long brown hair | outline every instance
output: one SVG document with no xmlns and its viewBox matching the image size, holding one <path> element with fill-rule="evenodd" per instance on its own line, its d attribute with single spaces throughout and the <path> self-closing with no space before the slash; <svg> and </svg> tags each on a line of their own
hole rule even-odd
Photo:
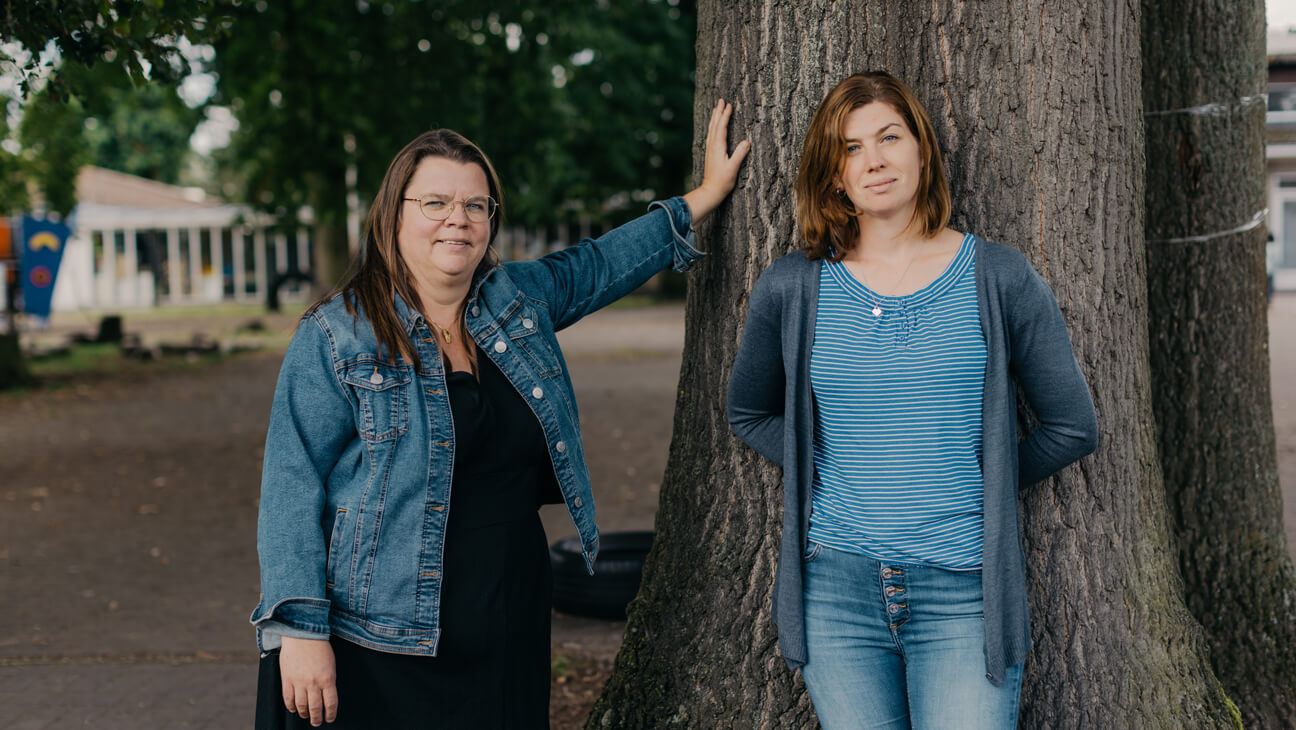
<svg viewBox="0 0 1296 730">
<path fill-rule="evenodd" d="M 397 237 L 404 208 L 403 202 L 408 184 L 422 160 L 429 157 L 443 158 L 461 163 L 478 165 L 486 175 L 490 195 L 498 204 L 496 213 L 492 218 L 487 251 L 478 265 L 475 277 L 495 266 L 499 262 L 491 245 L 501 226 L 503 202 L 498 176 L 486 155 L 466 137 L 450 129 L 438 129 L 423 133 L 409 143 L 394 157 L 387 170 L 367 216 L 363 258 L 354 263 L 340 290 L 348 312 L 355 316 L 359 310 L 371 322 L 382 356 L 394 362 L 397 353 L 421 372 L 421 360 L 394 308 L 394 298 L 397 293 L 409 307 L 422 313 L 422 304 L 415 288 L 411 272 L 399 251 Z M 312 310 L 334 296 L 330 295 L 313 305 Z"/>
<path fill-rule="evenodd" d="M 910 88 L 897 78 L 882 70 L 852 74 L 836 85 L 824 98 L 815 112 L 806 135 L 800 167 L 795 185 L 797 223 L 809 258 L 838 261 L 856 245 L 860 232 L 856 211 L 849 198 L 837 191 L 837 180 L 844 167 L 845 152 L 844 125 L 850 111 L 873 102 L 887 103 L 902 117 L 919 142 L 922 167 L 913 219 L 920 223 L 923 237 L 932 237 L 947 225 L 951 212 L 951 203 L 947 180 L 934 129 L 925 110 Z"/>
</svg>

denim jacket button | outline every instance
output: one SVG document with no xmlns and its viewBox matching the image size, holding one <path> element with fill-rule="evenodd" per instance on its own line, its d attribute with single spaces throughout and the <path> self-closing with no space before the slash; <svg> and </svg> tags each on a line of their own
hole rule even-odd
<svg viewBox="0 0 1296 730">
<path fill-rule="evenodd" d="M 573 506 L 576 508 L 581 508 L 583 503 L 582 498 L 577 496 L 573 501 Z"/>
<path fill-rule="evenodd" d="M 384 380 L 383 375 L 375 370 L 375 372 L 369 377 L 369 382 L 374 385 L 380 385 Z"/>
<path fill-rule="evenodd" d="M 475 317 L 479 316 L 480 310 L 478 306 L 474 305 L 470 311 L 471 316 Z"/>
<path fill-rule="evenodd" d="M 507 346 L 505 342 L 500 340 L 494 344 L 493 349 L 498 353 L 503 353 L 507 350 Z"/>
<path fill-rule="evenodd" d="M 544 393 L 542 389 L 537 386 L 532 390 L 532 394 L 534 398 L 539 399 L 543 398 Z"/>
<path fill-rule="evenodd" d="M 555 444 L 555 450 L 559 453 L 565 453 L 567 448 L 565 442 L 560 441 Z"/>
<path fill-rule="evenodd" d="M 523 318 L 522 323 L 523 327 L 527 329 L 532 329 L 534 326 L 534 322 L 529 318 Z"/>
</svg>

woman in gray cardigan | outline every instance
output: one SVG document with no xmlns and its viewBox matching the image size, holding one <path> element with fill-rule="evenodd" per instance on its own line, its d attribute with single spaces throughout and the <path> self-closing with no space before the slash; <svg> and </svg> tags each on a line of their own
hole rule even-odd
<svg viewBox="0 0 1296 730">
<path fill-rule="evenodd" d="M 928 115 L 907 86 L 883 71 L 851 75 L 826 95 L 810 124 L 796 186 L 798 224 L 806 248 L 780 258 L 762 275 L 752 292 L 745 330 L 728 389 L 730 426 L 749 445 L 784 468 L 784 521 L 773 609 L 781 651 L 790 667 L 801 670 L 824 728 L 1015 728 L 1022 669 L 1030 644 L 1023 552 L 1018 532 L 1018 489 L 1046 477 L 1097 448 L 1094 407 L 1051 289 L 1014 249 L 947 228 L 951 206 L 943 164 Z M 1016 395 L 1019 386 L 1041 424 L 1018 441 Z"/>
</svg>

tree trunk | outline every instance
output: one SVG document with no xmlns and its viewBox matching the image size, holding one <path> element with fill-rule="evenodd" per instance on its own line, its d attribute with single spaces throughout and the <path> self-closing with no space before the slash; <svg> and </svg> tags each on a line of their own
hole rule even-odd
<svg viewBox="0 0 1296 730">
<path fill-rule="evenodd" d="M 1216 672 L 1250 728 L 1296 727 L 1296 578 L 1284 534 L 1271 401 L 1264 272 L 1265 146 L 1265 12 L 1259 0 L 1223 4 L 1193 0 L 1145 2 L 1143 6 L 1144 99 L 1148 180 L 1146 224 L 1153 402 L 1159 429 L 1160 454 L 1189 609 L 1206 628 Z"/>
<path fill-rule="evenodd" d="M 847 2 L 811 0 L 728 3 L 711 0 L 699 6 L 695 156 L 698 160 L 707 111 L 717 95 L 737 101 L 731 136 L 749 136 L 755 146 L 735 194 L 702 231 L 703 246 L 712 252 L 691 279 L 684 358 L 670 459 L 662 490 L 654 545 L 613 674 L 591 715 L 588 727 L 809 727 L 814 716 L 799 677 L 788 671 L 778 653 L 769 611 L 782 499 L 779 471 L 739 443 L 728 431 L 722 400 L 746 308 L 746 295 L 761 270 L 796 243 L 791 192 L 807 123 L 824 92 L 851 72 L 882 67 L 908 80 L 928 107 L 947 157 L 956 212 L 953 225 L 1023 249 L 1056 292 L 1098 409 L 1103 444 L 1098 453 L 1024 496 L 1024 519 L 1035 645 L 1023 693 L 1022 727 L 1223 727 L 1234 723 L 1210 666 L 1202 631 L 1183 606 L 1170 540 L 1151 409 L 1142 213 L 1143 173 L 1138 19 L 1132 6 L 1109 0 L 1094 4 Z"/>
<path fill-rule="evenodd" d="M 341 286 L 351 264 L 352 257 L 349 248 L 348 233 L 344 225 L 339 224 L 317 223 L 314 228 L 315 242 L 311 264 L 314 290 L 310 293 L 312 297 L 318 297 Z"/>
<path fill-rule="evenodd" d="M 30 378 L 20 345 L 19 335 L 15 333 L 0 333 L 0 391 L 29 383 Z"/>
</svg>

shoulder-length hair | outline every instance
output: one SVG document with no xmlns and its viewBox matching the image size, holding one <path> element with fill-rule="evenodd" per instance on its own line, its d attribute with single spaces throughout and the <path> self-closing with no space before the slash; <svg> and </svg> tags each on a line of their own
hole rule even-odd
<svg viewBox="0 0 1296 730">
<path fill-rule="evenodd" d="M 362 258 L 355 262 L 340 289 L 347 311 L 353 315 L 359 312 L 371 322 L 382 357 L 395 361 L 397 353 L 421 372 L 421 359 L 395 310 L 394 301 L 397 294 L 411 309 L 422 312 L 422 304 L 415 288 L 412 273 L 399 251 L 397 237 L 402 218 L 407 187 L 421 160 L 434 157 L 480 166 L 487 178 L 490 196 L 497 202 L 497 212 L 491 219 L 487 253 L 479 264 L 474 276 L 478 276 L 498 264 L 498 260 L 491 246 L 501 226 L 503 203 L 498 176 L 484 152 L 464 136 L 450 129 L 437 129 L 419 135 L 396 154 L 389 166 L 367 216 Z M 332 298 L 331 294 L 313 305 L 312 309 Z"/>
<path fill-rule="evenodd" d="M 809 258 L 838 261 L 856 245 L 860 231 L 856 212 L 849 198 L 837 191 L 839 177 L 844 167 L 845 155 L 844 124 L 851 111 L 873 102 L 885 102 L 899 113 L 919 143 L 922 166 L 914 215 L 924 237 L 932 237 L 947 225 L 952 210 L 947 180 L 934 129 L 924 108 L 908 86 L 885 71 L 870 71 L 849 76 L 834 87 L 818 106 L 807 132 L 795 188 L 797 223 Z"/>
</svg>

